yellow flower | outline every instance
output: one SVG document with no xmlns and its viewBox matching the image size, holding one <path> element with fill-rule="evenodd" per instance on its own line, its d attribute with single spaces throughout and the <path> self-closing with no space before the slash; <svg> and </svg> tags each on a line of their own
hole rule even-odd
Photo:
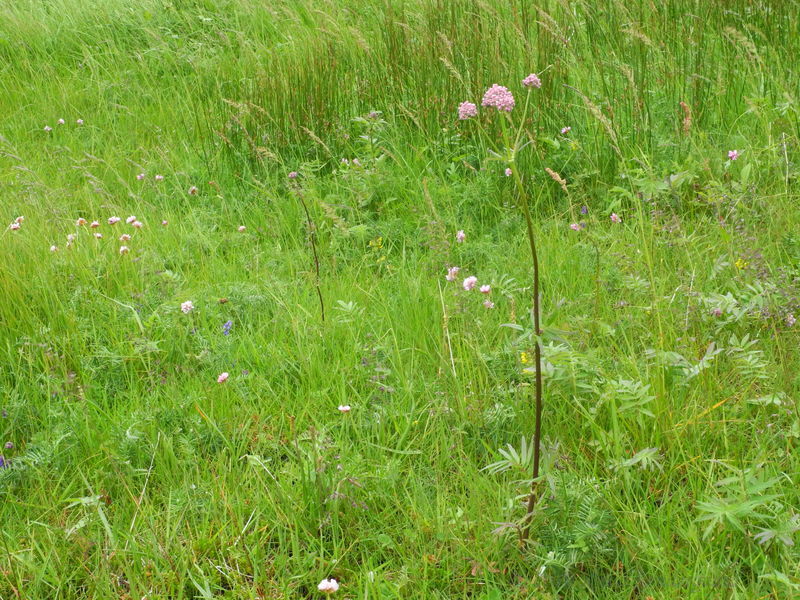
<svg viewBox="0 0 800 600">
<path fill-rule="evenodd" d="M 740 258 L 736 260 L 735 265 L 739 270 L 745 269 L 748 266 L 748 262 Z"/>
<path fill-rule="evenodd" d="M 528 364 L 531 362 L 529 354 L 526 352 L 522 352 L 520 355 L 520 360 L 522 364 Z"/>
</svg>

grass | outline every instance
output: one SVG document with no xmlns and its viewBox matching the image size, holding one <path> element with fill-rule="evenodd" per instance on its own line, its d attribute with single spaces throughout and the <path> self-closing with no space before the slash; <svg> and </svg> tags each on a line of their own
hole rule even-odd
<svg viewBox="0 0 800 600">
<path fill-rule="evenodd" d="M 335 577 L 342 598 L 788 598 L 800 595 L 798 493 L 799 379 L 800 253 L 798 186 L 800 6 L 795 2 L 645 2 L 279 1 L 21 0 L 0 3 L 0 210 L 7 224 L 23 214 L 20 230 L 0 232 L 0 443 L 9 442 L 0 471 L 0 598 L 317 598 L 320 579 Z M 542 497 L 533 516 L 529 544 L 517 542 L 530 475 L 533 424 L 531 274 L 524 220 L 514 208 L 514 188 L 470 122 L 457 122 L 456 107 L 498 82 L 522 98 L 521 79 L 533 70 L 542 77 L 517 169 L 528 187 L 542 271 L 544 414 Z M 472 274 L 492 286 L 493 310 L 459 281 Z M 327 319 L 321 321 L 310 237 L 314 233 Z M 100 221 L 98 239 L 77 218 Z M 121 233 L 131 234 L 129 254 L 119 254 Z M 461 267 L 458 282 L 443 279 L 449 266 Z M 123 222 L 129 214 L 145 223 L 138 231 Z M 545 168 L 566 179 L 566 194 Z M 297 190 L 312 213 L 309 227 Z"/>
</svg>

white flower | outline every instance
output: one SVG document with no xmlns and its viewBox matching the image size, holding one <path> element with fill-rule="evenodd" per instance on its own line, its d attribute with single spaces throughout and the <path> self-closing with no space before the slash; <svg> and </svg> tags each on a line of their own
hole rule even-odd
<svg viewBox="0 0 800 600">
<path fill-rule="evenodd" d="M 186 301 L 180 304 L 182 305 L 180 306 L 181 310 L 184 314 L 187 314 L 193 310 L 194 308 L 192 301 Z"/>
<path fill-rule="evenodd" d="M 477 276 L 470 276 L 463 280 L 463 286 L 464 290 L 469 291 L 475 288 L 477 281 Z"/>
<path fill-rule="evenodd" d="M 338 408 L 339 411 L 343 413 L 347 413 L 351 411 L 351 406 L 349 405 L 339 405 Z"/>
<path fill-rule="evenodd" d="M 124 246 L 121 246 L 119 250 L 120 254 L 125 254 L 129 252 L 129 248 L 128 247 L 123 245 Z"/>
<path fill-rule="evenodd" d="M 56 245 L 52 245 L 50 248 L 51 253 L 52 252 L 54 252 L 58 251 L 58 247 Z"/>
<path fill-rule="evenodd" d="M 326 594 L 331 594 L 339 590 L 339 584 L 335 579 L 331 578 L 332 579 L 323 579 L 318 585 L 318 590 Z"/>
</svg>

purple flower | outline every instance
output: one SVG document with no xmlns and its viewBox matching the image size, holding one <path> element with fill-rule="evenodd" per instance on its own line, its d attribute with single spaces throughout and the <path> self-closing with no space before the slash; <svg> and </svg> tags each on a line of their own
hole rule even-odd
<svg viewBox="0 0 800 600">
<path fill-rule="evenodd" d="M 511 92 L 505 87 L 494 83 L 485 93 L 482 101 L 482 105 L 488 107 L 493 107 L 500 111 L 511 112 L 515 105 L 515 101 Z"/>
<path fill-rule="evenodd" d="M 739 155 L 740 155 L 738 151 L 734 149 L 735 150 L 731 150 L 728 152 L 728 156 L 729 160 L 734 161 L 738 159 Z"/>
<path fill-rule="evenodd" d="M 473 117 L 477 116 L 477 108 L 475 104 L 470 102 L 462 102 L 458 108 L 458 116 L 460 120 L 466 120 Z"/>
<path fill-rule="evenodd" d="M 231 320 L 227 320 L 223 325 L 223 334 L 226 336 L 230 335 L 229 334 L 233 324 Z"/>
<path fill-rule="evenodd" d="M 299 174 L 295 171 L 292 171 L 288 173 L 288 178 L 292 179 L 296 179 L 297 178 Z"/>
<path fill-rule="evenodd" d="M 584 205 L 583 205 L 580 210 L 581 214 L 584 214 L 582 215 L 588 214 L 589 211 L 588 206 Z"/>
<path fill-rule="evenodd" d="M 6 448 L 4 449 L 10 450 L 14 448 L 14 446 L 13 442 L 9 441 L 7 441 L 4 446 Z"/>
<path fill-rule="evenodd" d="M 522 81 L 522 85 L 525 87 L 531 87 L 540 88 L 542 84 L 540 78 L 535 73 L 531 73 L 526 77 Z"/>
<path fill-rule="evenodd" d="M 505 174 L 505 176 L 510 177 L 513 173 L 512 169 L 510 168 L 506 168 L 504 172 Z"/>
<path fill-rule="evenodd" d="M 569 126 L 567 126 L 561 129 L 561 133 L 562 135 L 566 135 L 571 131 L 571 127 Z"/>
</svg>

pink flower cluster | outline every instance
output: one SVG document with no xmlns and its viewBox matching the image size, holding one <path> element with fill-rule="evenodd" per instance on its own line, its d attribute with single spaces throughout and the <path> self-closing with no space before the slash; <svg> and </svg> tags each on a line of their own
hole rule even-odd
<svg viewBox="0 0 800 600">
<path fill-rule="evenodd" d="M 499 111 L 511 112 L 515 106 L 515 101 L 511 92 L 505 87 L 494 83 L 485 93 L 482 100 L 482 106 L 495 108 Z"/>
<path fill-rule="evenodd" d="M 477 107 L 474 103 L 468 102 L 462 102 L 458 108 L 458 116 L 460 120 L 466 120 L 473 117 L 478 116 Z"/>
<path fill-rule="evenodd" d="M 536 73 L 532 73 L 525 77 L 522 81 L 522 85 L 525 87 L 531 87 L 540 88 L 542 84 L 540 79 Z"/>
</svg>

